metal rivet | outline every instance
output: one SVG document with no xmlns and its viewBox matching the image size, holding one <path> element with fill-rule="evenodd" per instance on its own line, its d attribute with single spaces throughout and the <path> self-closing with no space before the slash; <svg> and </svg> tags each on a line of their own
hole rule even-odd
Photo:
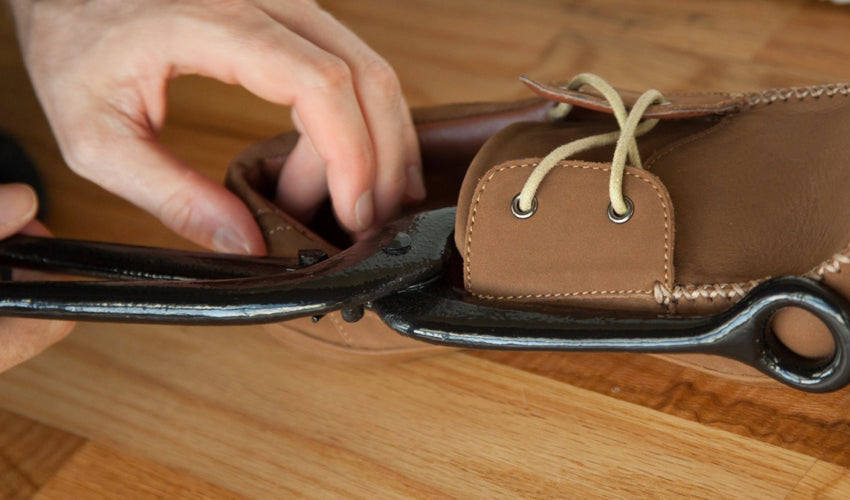
<svg viewBox="0 0 850 500">
<path fill-rule="evenodd" d="M 317 249 L 298 249 L 298 257 L 299 267 L 304 268 L 314 265 L 328 258 L 327 252 Z"/>
<path fill-rule="evenodd" d="M 401 255 L 406 253 L 410 250 L 412 243 L 412 239 L 407 233 L 399 232 L 393 238 L 382 241 L 382 251 L 390 255 Z"/>
<path fill-rule="evenodd" d="M 617 224 L 621 224 L 627 222 L 633 216 L 634 212 L 634 205 L 632 201 L 628 197 L 624 197 L 624 201 L 627 207 L 626 213 L 621 215 L 616 213 L 611 203 L 609 203 L 607 211 L 609 219 L 613 222 Z"/>
<path fill-rule="evenodd" d="M 532 204 L 530 210 L 526 211 L 521 210 L 519 205 L 520 199 L 520 194 L 517 194 L 513 199 L 510 206 L 512 214 L 516 217 L 520 219 L 525 219 L 530 217 L 537 211 L 538 203 L 536 197 L 532 197 Z"/>
<path fill-rule="evenodd" d="M 341 315 L 343 320 L 349 323 L 354 323 L 358 321 L 363 318 L 364 314 L 364 305 L 358 305 L 347 308 L 343 308 L 341 311 Z"/>
</svg>

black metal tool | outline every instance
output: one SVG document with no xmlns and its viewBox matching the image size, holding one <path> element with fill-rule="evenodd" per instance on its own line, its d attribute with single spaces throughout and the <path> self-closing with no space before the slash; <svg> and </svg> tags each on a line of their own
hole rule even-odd
<svg viewBox="0 0 850 500">
<path fill-rule="evenodd" d="M 428 342 L 471 348 L 526 350 L 607 351 L 670 353 L 709 353 L 739 360 L 790 386 L 804 391 L 823 392 L 840 389 L 850 382 L 850 306 L 844 298 L 815 281 L 798 277 L 779 278 L 762 283 L 726 312 L 706 317 L 587 317 L 560 312 L 540 312 L 476 302 L 453 286 L 445 274 L 453 254 L 454 208 L 424 212 L 389 225 L 381 232 L 328 259 L 314 251 L 304 251 L 301 259 L 254 258 L 63 240 L 16 237 L 0 242 L 0 265 L 65 271 L 117 280 L 97 281 L 0 282 L 0 315 L 126 322 L 214 324 L 272 322 L 341 310 L 346 320 L 357 321 L 365 308 L 375 311 L 386 324 L 402 334 Z M 828 360 L 810 360 L 793 353 L 772 334 L 770 326 L 774 313 L 785 307 L 797 307 L 811 312 L 827 326 L 835 343 L 834 355 Z"/>
</svg>

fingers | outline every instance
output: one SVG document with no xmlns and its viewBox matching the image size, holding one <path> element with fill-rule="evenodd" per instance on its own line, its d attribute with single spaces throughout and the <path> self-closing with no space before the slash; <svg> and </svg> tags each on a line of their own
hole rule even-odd
<svg viewBox="0 0 850 500">
<path fill-rule="evenodd" d="M 328 195 L 326 168 L 326 163 L 316 151 L 309 136 L 302 133 L 287 160 L 287 164 L 279 176 L 276 194 L 275 203 L 289 214 L 301 220 L 307 220 L 311 219 L 316 209 Z M 293 119 L 299 131 L 304 129 L 296 113 L 293 109 Z"/>
<path fill-rule="evenodd" d="M 157 142 L 110 131 L 108 125 L 105 130 L 93 132 L 98 137 L 113 136 L 108 144 L 96 146 L 97 158 L 76 158 L 72 152 L 71 157 L 79 173 L 153 214 L 172 230 L 198 244 L 221 252 L 260 255 L 265 253 L 265 243 L 250 211 L 234 194 L 181 162 Z M 83 140 L 77 139 L 79 145 Z"/>
<path fill-rule="evenodd" d="M 38 209 L 38 200 L 36 194 L 32 188 L 25 184 L 15 183 L 11 184 L 0 185 L 0 239 L 13 235 L 20 231 L 32 221 Z"/>
<path fill-rule="evenodd" d="M 322 49 L 344 61 L 351 73 L 353 87 L 366 123 L 374 155 L 375 176 L 373 181 L 374 217 L 378 223 L 394 216 L 403 199 L 419 201 L 425 198 L 425 188 L 422 180 L 421 163 L 415 129 L 396 74 L 386 62 L 356 36 L 330 15 L 310 4 L 294 9 L 275 8 L 275 4 L 267 3 L 265 7 L 270 16 Z M 346 163 L 327 162 L 330 196 L 335 200 L 344 195 L 349 186 L 361 184 L 369 173 Z M 296 167 L 296 161 L 304 161 L 301 156 L 289 158 L 283 170 Z M 317 153 L 321 155 L 322 151 L 317 148 Z"/>
<path fill-rule="evenodd" d="M 178 66 L 180 71 L 198 73 L 241 85 L 258 96 L 273 102 L 292 105 L 300 118 L 302 128 L 320 160 L 309 160 L 314 165 L 320 161 L 326 165 L 327 181 L 339 219 L 350 230 L 359 231 L 371 226 L 374 219 L 371 191 L 375 176 L 375 158 L 371 139 L 352 82 L 351 70 L 342 59 L 327 52 L 282 26 L 258 10 L 261 19 L 252 19 L 251 32 L 218 29 L 214 26 L 200 26 L 194 41 L 183 44 Z M 357 176 L 339 177 L 336 173 L 357 172 Z M 310 156 L 305 143 L 302 158 Z"/>
<path fill-rule="evenodd" d="M 27 58 L 35 86 L 68 163 L 77 172 L 155 214 L 168 226 L 201 245 L 229 252 L 263 253 L 262 239 L 249 213 L 231 194 L 194 172 L 155 143 L 156 134 L 164 122 L 166 81 L 179 74 L 194 73 L 241 85 L 265 100 L 294 106 L 305 137 L 287 164 L 279 194 L 297 213 L 308 214 L 325 194 L 322 182 L 327 186 L 340 222 L 351 231 L 362 231 L 393 215 L 401 200 L 424 198 L 416 135 L 395 74 L 388 65 L 352 33 L 310 1 L 269 1 L 262 11 L 252 2 L 179 2 L 131 3 L 92 2 L 79 9 L 45 8 L 52 15 L 24 16 L 30 28 L 22 29 Z"/>
<path fill-rule="evenodd" d="M 74 326 L 72 322 L 11 318 L 0 318 L 0 372 L 5 370 L 35 356 L 51 345 L 57 342 L 66 336 Z"/>
<path fill-rule="evenodd" d="M 418 203 L 424 201 L 427 195 L 426 185 L 424 181 L 422 160 L 417 133 L 406 100 L 402 99 L 402 105 L 405 116 L 404 124 L 405 158 L 405 169 L 406 182 L 405 195 L 407 203 Z"/>
<path fill-rule="evenodd" d="M 49 25 L 50 16 L 43 16 L 46 25 L 30 29 L 40 37 L 28 44 L 27 57 L 34 83 L 67 163 L 77 173 L 154 214 L 167 226 L 200 245 L 223 252 L 265 254 L 264 240 L 249 211 L 234 195 L 181 162 L 156 142 L 156 135 L 164 120 L 166 83 L 172 75 L 173 59 L 167 49 L 172 48 L 165 33 L 179 28 L 168 25 L 179 17 L 168 11 L 170 4 L 145 11 L 140 5 L 127 3 L 111 4 L 93 2 L 84 9 L 61 12 L 74 18 L 60 25 Z M 195 40 L 185 32 L 191 27 L 183 23 L 182 38 Z M 98 18 L 97 9 L 108 10 Z"/>
<path fill-rule="evenodd" d="M 305 195 L 295 204 L 312 203 L 318 195 L 316 165 L 324 163 L 335 209 L 343 225 L 356 232 L 373 225 L 374 213 L 371 191 L 375 176 L 375 157 L 368 130 L 352 83 L 351 72 L 345 62 L 285 28 L 262 12 L 256 10 L 252 12 L 234 11 L 229 25 L 202 23 L 195 25 L 191 38 L 176 32 L 172 41 L 165 43 L 166 47 L 180 45 L 180 51 L 169 54 L 169 61 L 179 73 L 196 73 L 239 84 L 260 97 L 276 103 L 292 105 L 301 119 L 303 131 L 311 141 L 299 148 L 299 157 L 308 159 L 308 164 L 287 176 L 296 181 L 288 195 L 300 191 L 303 178 Z M 333 174 L 350 170 L 359 174 L 353 177 L 339 178 Z"/>
<path fill-rule="evenodd" d="M 33 357 L 68 334 L 73 327 L 73 323 L 67 322 L 13 318 L 0 318 L 0 372 Z M 31 187 L 25 184 L 0 184 L 0 239 L 5 238 L 21 231 L 31 234 L 45 235 L 49 234 L 43 226 L 33 220 L 38 208 L 37 196 Z"/>
</svg>

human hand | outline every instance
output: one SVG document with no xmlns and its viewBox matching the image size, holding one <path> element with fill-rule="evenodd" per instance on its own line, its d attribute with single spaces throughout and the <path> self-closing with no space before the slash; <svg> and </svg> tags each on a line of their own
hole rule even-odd
<svg viewBox="0 0 850 500">
<path fill-rule="evenodd" d="M 73 170 L 154 214 L 167 226 L 196 243 L 222 251 L 258 254 L 264 252 L 264 241 L 248 210 L 233 194 L 186 165 L 155 140 L 165 120 L 167 81 L 181 74 L 199 74 L 241 86 L 273 103 L 292 105 L 294 122 L 302 135 L 282 173 L 276 201 L 294 215 L 307 218 L 329 192 L 340 223 L 353 232 L 364 231 L 376 222 L 390 218 L 405 197 L 415 200 L 425 198 L 416 134 L 395 74 L 383 59 L 331 16 L 309 0 L 205 0 L 122 2 L 107 0 L 10 0 L 17 23 L 22 49 L 34 85 L 67 163 Z"/>
<path fill-rule="evenodd" d="M 70 322 L 0 317 L 0 372 L 5 370 L 36 355 L 68 334 L 74 325 Z M 24 184 L 0 184 L 0 240 L 20 232 L 41 236 L 49 235 L 48 231 L 33 219 L 36 213 L 38 205 L 36 195 L 30 187 Z"/>
</svg>

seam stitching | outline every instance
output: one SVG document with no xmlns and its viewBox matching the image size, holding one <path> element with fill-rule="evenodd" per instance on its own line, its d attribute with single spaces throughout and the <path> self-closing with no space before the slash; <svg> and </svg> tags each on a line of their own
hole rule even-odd
<svg viewBox="0 0 850 500">
<path fill-rule="evenodd" d="M 702 299 L 712 300 L 719 297 L 731 300 L 737 300 L 743 297 L 754 287 L 771 278 L 769 276 L 744 282 L 737 283 L 693 284 L 677 285 L 671 288 L 665 286 L 659 282 L 655 283 L 653 291 L 654 298 L 659 305 L 667 306 L 677 303 L 683 299 L 693 302 Z M 802 276 L 818 281 L 823 280 L 826 274 L 839 274 L 843 265 L 850 264 L 850 245 L 843 250 L 802 275 Z"/>
<path fill-rule="evenodd" d="M 653 295 L 656 301 L 659 305 L 668 306 L 672 304 L 676 304 L 683 299 L 694 302 L 701 298 L 711 300 L 719 298 L 731 300 L 735 300 L 744 296 L 753 288 L 764 281 L 769 278 L 763 278 L 745 282 L 735 283 L 705 284 L 693 284 L 677 285 L 671 288 L 665 286 L 659 282 L 654 283 Z"/>
<path fill-rule="evenodd" d="M 293 225 L 289 224 L 284 221 L 277 221 L 275 226 L 270 229 L 264 231 L 265 235 L 270 235 L 282 232 L 295 231 L 311 241 L 315 241 L 312 235 L 309 234 L 305 231 L 300 229 Z M 279 219 L 280 215 L 276 212 L 267 208 L 260 208 L 254 210 L 254 217 L 259 221 L 260 216 L 261 217 L 270 215 Z"/>
<path fill-rule="evenodd" d="M 603 291 L 599 290 L 542 294 L 535 294 L 512 296 L 494 296 L 483 294 L 479 294 L 474 291 L 471 269 L 472 251 L 472 235 L 476 220 L 478 206 L 489 182 L 498 174 L 504 171 L 519 168 L 534 167 L 538 163 L 524 163 L 524 164 L 504 166 L 491 173 L 481 185 L 472 208 L 470 224 L 467 233 L 467 242 L 465 256 L 466 286 L 470 293 L 476 296 L 497 300 L 504 300 L 520 298 L 534 298 L 621 294 L 640 294 L 644 295 L 651 294 L 652 290 L 641 290 Z M 630 172 L 624 174 L 638 179 L 650 185 L 660 200 L 664 213 L 664 276 L 665 286 L 672 287 L 672 279 L 669 268 L 670 252 L 669 232 L 670 228 L 669 217 L 669 208 L 658 188 L 650 180 Z M 580 165 L 570 164 L 562 162 L 557 163 L 560 168 L 574 168 L 610 172 L 610 168 L 588 165 Z"/>
<path fill-rule="evenodd" d="M 777 88 L 754 92 L 734 94 L 735 97 L 744 98 L 749 107 L 772 104 L 776 102 L 787 102 L 791 99 L 803 100 L 811 98 L 816 99 L 823 96 L 830 97 L 837 95 L 848 96 L 850 93 L 850 84 L 844 83 L 836 83 L 832 84 L 818 85 L 799 87 Z"/>
<path fill-rule="evenodd" d="M 537 294 L 515 295 L 505 295 L 501 296 L 482 294 L 471 292 L 475 297 L 492 300 L 514 300 L 519 299 L 542 298 L 574 297 L 579 296 L 608 295 L 648 295 L 654 293 L 650 290 L 605 290 L 603 291 L 591 291 L 569 292 L 557 293 Z"/>
<path fill-rule="evenodd" d="M 279 225 L 266 231 L 266 235 L 270 235 L 278 233 L 290 231 L 294 229 L 292 226 L 288 225 Z"/>
</svg>

